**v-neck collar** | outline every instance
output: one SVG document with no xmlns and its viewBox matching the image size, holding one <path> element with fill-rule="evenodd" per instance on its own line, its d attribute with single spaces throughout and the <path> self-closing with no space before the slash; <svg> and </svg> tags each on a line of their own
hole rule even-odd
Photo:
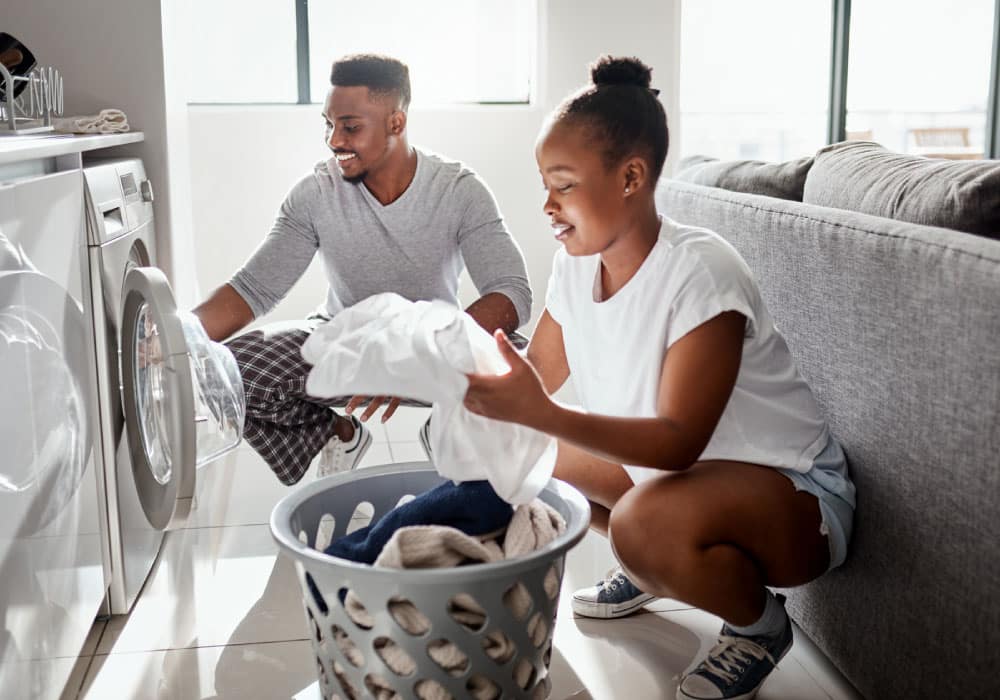
<svg viewBox="0 0 1000 700">
<path fill-rule="evenodd" d="M 414 152 L 417 160 L 414 175 L 406 189 L 402 192 L 400 196 L 388 204 L 382 204 L 379 200 L 367 187 L 363 182 L 357 183 L 366 198 L 377 211 L 391 211 L 395 206 L 396 208 L 411 197 L 411 192 L 417 189 L 418 178 L 420 178 L 424 167 L 424 156 L 418 149 L 414 148 Z"/>
</svg>

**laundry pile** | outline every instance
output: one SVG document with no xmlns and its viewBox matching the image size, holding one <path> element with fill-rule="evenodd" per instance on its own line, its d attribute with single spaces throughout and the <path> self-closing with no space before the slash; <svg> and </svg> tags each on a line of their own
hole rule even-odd
<svg viewBox="0 0 1000 700">
<path fill-rule="evenodd" d="M 371 565 L 384 555 L 389 542 L 403 529 L 411 529 L 416 526 L 443 527 L 473 537 L 494 534 L 508 526 L 514 512 L 511 505 L 499 498 L 488 482 L 475 481 L 458 484 L 446 481 L 436 487 L 393 509 L 375 523 L 352 532 L 329 544 L 324 551 L 329 555 Z M 428 566 L 452 566 L 456 564 L 432 563 Z"/>
<path fill-rule="evenodd" d="M 497 497 L 486 482 L 469 482 L 457 485 L 447 482 L 387 514 L 346 547 L 340 543 L 350 535 L 330 545 L 327 554 L 350 552 L 367 557 L 372 549 L 366 545 L 381 540 L 387 527 L 395 528 L 373 562 L 374 566 L 400 569 L 446 567 L 492 562 L 523 557 L 553 541 L 567 526 L 561 515 L 539 499 L 512 508 Z M 389 601 L 388 610 L 399 625 L 412 636 L 429 632 L 432 623 L 412 602 L 399 598 Z M 470 595 L 458 594 L 448 610 L 454 620 L 472 631 L 480 630 L 487 621 L 487 613 Z M 375 644 L 376 651 L 394 673 L 406 677 L 418 668 L 409 654 L 388 638 L 379 638 Z M 456 645 L 443 639 L 431 644 L 427 653 L 446 671 L 462 673 L 469 663 L 468 656 Z M 513 642 L 498 628 L 484 635 L 484 652 L 502 665 L 518 652 Z M 520 584 L 506 592 L 503 601 L 515 618 L 524 620 L 533 605 L 529 592 Z M 356 595 L 348 591 L 344 603 L 346 613 L 361 629 L 371 629 L 375 622 Z M 495 700 L 501 691 L 490 679 L 473 673 L 469 681 L 469 694 L 478 700 Z M 358 667 L 364 664 L 363 657 L 343 630 L 336 628 L 335 641 L 343 654 Z M 527 633 L 537 647 L 541 645 L 548 634 L 548 622 L 538 611 L 527 623 Z M 452 696 L 434 681 L 419 681 L 414 690 L 422 700 L 443 700 Z M 378 700 L 394 700 L 399 697 L 388 683 L 372 673 L 369 688 Z M 515 668 L 514 680 L 523 688 L 530 684 L 533 668 L 524 658 Z M 559 579 L 554 569 L 549 570 L 542 585 L 551 601 L 558 595 Z M 434 515 L 442 506 L 456 526 L 418 523 L 422 516 L 435 521 L 443 519 Z M 477 500 L 484 504 L 483 509 L 470 508 Z M 460 526 L 469 527 L 476 535 L 462 530 Z M 479 518 L 477 510 L 488 514 Z"/>
<path fill-rule="evenodd" d="M 433 403 L 429 438 L 438 474 L 455 481 L 488 480 L 502 500 L 515 505 L 530 503 L 550 479 L 556 459 L 556 440 L 544 434 L 520 425 L 488 419 L 469 412 L 462 404 L 468 385 L 467 374 L 503 374 L 510 369 L 497 348 L 496 341 L 465 312 L 443 301 L 411 302 L 395 294 L 380 294 L 369 298 L 337 314 L 334 319 L 318 327 L 302 347 L 302 355 L 312 366 L 305 387 L 310 394 L 326 398 L 348 395 L 395 396 Z"/>
</svg>

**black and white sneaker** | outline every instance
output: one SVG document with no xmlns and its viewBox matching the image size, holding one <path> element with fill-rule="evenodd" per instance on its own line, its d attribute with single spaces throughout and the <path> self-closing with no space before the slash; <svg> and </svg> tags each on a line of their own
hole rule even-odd
<svg viewBox="0 0 1000 700">
<path fill-rule="evenodd" d="M 683 676 L 676 696 L 678 700 L 750 700 L 755 697 L 762 684 L 793 645 L 793 634 L 790 620 L 786 618 L 782 631 L 772 635 L 750 636 L 740 635 L 724 624 L 717 643 L 693 671 Z M 778 595 L 779 603 L 784 604 L 785 596 Z"/>
<path fill-rule="evenodd" d="M 573 594 L 571 602 L 573 611 L 578 615 L 595 618 L 617 618 L 629 615 L 637 611 L 657 597 L 640 590 L 629 580 L 619 566 L 609 571 L 604 580 L 598 582 L 595 586 L 578 590 Z"/>
<path fill-rule="evenodd" d="M 373 439 L 370 432 L 355 416 L 348 416 L 354 425 L 355 431 L 351 440 L 345 442 L 335 435 L 322 448 L 315 475 L 317 479 L 333 474 L 352 470 L 356 468 L 371 445 Z"/>
<path fill-rule="evenodd" d="M 433 464 L 433 455 L 430 443 L 429 435 L 431 418 L 429 416 L 427 420 L 423 425 L 419 431 L 418 438 L 422 448 L 428 460 Z"/>
</svg>

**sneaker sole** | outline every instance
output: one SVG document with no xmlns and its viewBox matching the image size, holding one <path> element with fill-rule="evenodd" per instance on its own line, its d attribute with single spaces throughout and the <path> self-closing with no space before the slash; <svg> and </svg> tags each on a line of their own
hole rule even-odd
<svg viewBox="0 0 1000 700">
<path fill-rule="evenodd" d="M 618 604 L 608 603 L 598 603 L 579 599 L 574 597 L 571 601 L 571 606 L 574 613 L 586 617 L 604 619 L 610 619 L 624 617 L 632 614 L 650 602 L 656 599 L 654 595 L 644 594 L 627 602 Z"/>
<path fill-rule="evenodd" d="M 763 682 L 758 688 L 748 693 L 737 696 L 732 696 L 724 700 L 751 700 L 755 698 L 763 684 Z M 685 693 L 678 688 L 676 696 L 676 700 L 716 700 L 712 698 L 701 698 L 696 696 L 692 696 Z"/>
</svg>

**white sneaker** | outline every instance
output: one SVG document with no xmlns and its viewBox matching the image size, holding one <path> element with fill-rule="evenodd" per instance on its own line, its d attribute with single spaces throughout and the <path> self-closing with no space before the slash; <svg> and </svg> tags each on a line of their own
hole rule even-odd
<svg viewBox="0 0 1000 700">
<path fill-rule="evenodd" d="M 430 445 L 430 440 L 429 436 L 430 424 L 431 420 L 429 416 L 427 420 L 423 425 L 418 433 L 418 439 L 429 462 L 433 463 L 433 458 L 432 449 Z"/>
<path fill-rule="evenodd" d="M 348 416 L 356 429 L 351 440 L 345 443 L 335 434 L 322 448 L 315 475 L 316 479 L 334 474 L 352 470 L 356 468 L 371 445 L 373 439 L 370 432 L 355 416 Z"/>
</svg>

